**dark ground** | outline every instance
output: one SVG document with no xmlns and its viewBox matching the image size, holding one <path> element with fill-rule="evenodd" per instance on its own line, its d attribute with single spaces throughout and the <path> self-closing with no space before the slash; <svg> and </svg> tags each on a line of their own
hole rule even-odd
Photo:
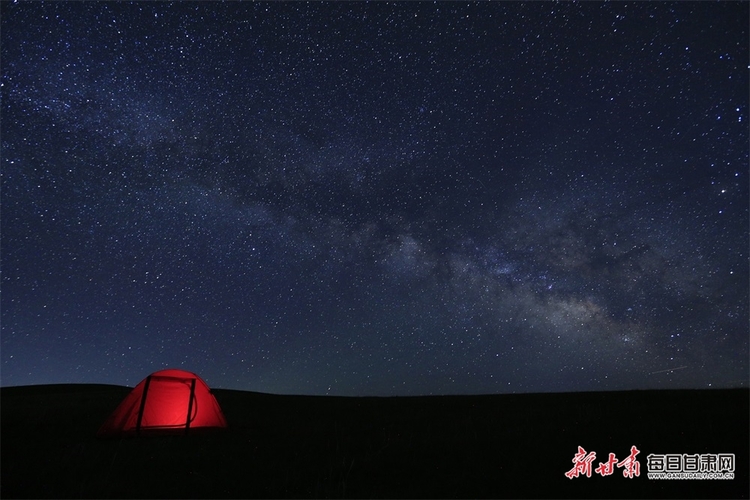
<svg viewBox="0 0 750 500">
<path fill-rule="evenodd" d="M 1 430 L 0 494 L 4 498 L 104 498 L 277 497 L 500 498 L 504 497 L 599 498 L 748 498 L 749 396 L 749 389 L 719 390 L 396 398 L 351 398 L 282 396 L 227 390 L 214 390 L 231 428 L 199 435 L 103 440 L 95 438 L 97 429 L 130 389 L 100 385 L 58 385 L 0 388 Z M 646 477 L 648 453 L 735 453 L 735 480 L 651 480 Z M 633 444 L 640 450 L 641 477 L 626 479 L 618 468 L 612 476 L 565 478 L 579 445 L 597 453 L 595 467 L 611 453 L 624 460 Z"/>
</svg>

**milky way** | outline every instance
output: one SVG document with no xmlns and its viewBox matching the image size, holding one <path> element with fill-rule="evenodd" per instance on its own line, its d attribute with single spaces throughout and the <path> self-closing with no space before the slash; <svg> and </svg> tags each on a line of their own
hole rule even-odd
<svg viewBox="0 0 750 500">
<path fill-rule="evenodd" d="M 748 386 L 748 3 L 265 3 L 2 3 L 2 385 L 53 383 L 135 383 L 158 368 L 179 367 L 199 373 L 211 386 L 278 393 L 358 395 L 455 394 Z"/>
</svg>

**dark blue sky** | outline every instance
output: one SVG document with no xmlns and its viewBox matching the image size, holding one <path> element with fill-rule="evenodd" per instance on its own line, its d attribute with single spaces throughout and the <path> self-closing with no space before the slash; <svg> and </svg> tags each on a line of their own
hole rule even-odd
<svg viewBox="0 0 750 500">
<path fill-rule="evenodd" d="M 2 16 L 2 292 L 1 379 L 3 386 L 48 383 L 109 383 L 133 385 L 158 368 L 179 367 L 199 373 L 211 386 L 277 393 L 359 395 L 453 394 L 748 386 L 748 2 L 421 3 L 2 2 Z"/>
</svg>

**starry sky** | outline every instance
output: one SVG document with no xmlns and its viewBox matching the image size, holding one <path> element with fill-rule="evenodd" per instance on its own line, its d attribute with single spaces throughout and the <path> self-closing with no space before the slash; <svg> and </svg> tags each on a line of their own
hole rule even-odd
<svg viewBox="0 0 750 500">
<path fill-rule="evenodd" d="M 556 3 L 546 2 L 430 3 L 1 2 L 2 194 L 1 384 L 102 383 L 133 385 L 155 370 L 175 366 L 199 373 L 211 387 L 289 394 L 374 395 L 475 394 L 748 386 L 748 2 Z"/>
</svg>

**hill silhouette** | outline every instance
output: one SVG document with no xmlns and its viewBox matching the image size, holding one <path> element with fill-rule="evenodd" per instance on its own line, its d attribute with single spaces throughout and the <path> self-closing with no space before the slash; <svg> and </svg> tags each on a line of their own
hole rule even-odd
<svg viewBox="0 0 750 500">
<path fill-rule="evenodd" d="M 3 498 L 504 498 L 513 497 L 598 498 L 748 498 L 749 390 L 743 389 L 376 398 L 290 396 L 217 389 L 213 391 L 226 416 L 230 428 L 186 436 L 113 439 L 96 439 L 96 431 L 131 388 L 102 385 L 50 385 L 0 388 L 2 453 L 1 484 Z M 646 478 L 648 453 L 736 454 L 734 480 L 654 480 Z M 613 452 L 621 461 L 636 445 L 641 469 L 639 477 L 625 478 L 618 467 L 611 476 L 565 477 L 579 446 L 596 453 L 595 466 Z"/>
</svg>

